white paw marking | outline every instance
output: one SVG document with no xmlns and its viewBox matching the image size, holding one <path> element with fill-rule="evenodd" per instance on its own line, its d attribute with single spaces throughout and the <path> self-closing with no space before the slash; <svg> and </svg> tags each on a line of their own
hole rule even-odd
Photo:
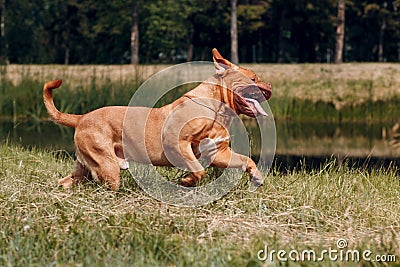
<svg viewBox="0 0 400 267">
<path fill-rule="evenodd" d="M 125 159 L 118 159 L 118 164 L 119 162 L 120 169 L 124 170 L 129 169 L 129 162 Z"/>
</svg>

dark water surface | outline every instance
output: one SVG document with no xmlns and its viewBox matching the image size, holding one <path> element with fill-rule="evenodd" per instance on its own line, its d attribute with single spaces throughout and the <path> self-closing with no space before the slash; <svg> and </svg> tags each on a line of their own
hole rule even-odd
<svg viewBox="0 0 400 267">
<path fill-rule="evenodd" d="M 379 124 L 351 123 L 345 124 L 294 122 L 276 122 L 277 142 L 274 168 L 283 171 L 291 170 L 295 168 L 317 169 L 325 162 L 334 158 L 338 164 L 345 162 L 351 166 L 363 168 L 400 168 L 400 150 L 392 147 L 388 144 L 388 138 L 386 134 L 392 125 Z M 14 124 L 10 122 L 0 122 L 0 140 L 7 140 L 11 143 L 16 143 L 26 147 L 38 147 L 50 150 L 64 150 L 70 153 L 74 152 L 73 135 L 73 129 L 55 124 L 51 122 L 35 122 L 27 121 Z M 251 121 L 246 124 L 251 133 L 253 141 L 253 157 L 257 159 L 257 149 L 260 145 L 257 129 Z"/>
</svg>

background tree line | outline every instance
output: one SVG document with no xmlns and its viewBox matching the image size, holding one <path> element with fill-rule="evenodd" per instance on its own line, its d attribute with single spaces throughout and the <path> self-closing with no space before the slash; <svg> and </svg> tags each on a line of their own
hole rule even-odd
<svg viewBox="0 0 400 267">
<path fill-rule="evenodd" d="M 85 0 L 1 0 L 1 29 L 0 62 L 14 63 L 107 64 L 129 63 L 138 60 L 142 63 L 172 63 L 190 60 L 209 60 L 211 48 L 217 47 L 228 57 L 231 53 L 231 36 L 232 0 L 119 0 L 107 1 Z M 235 0 L 236 4 L 238 47 L 239 61 L 244 62 L 328 62 L 335 60 L 336 27 L 338 22 L 338 0 Z M 345 30 L 343 52 L 343 61 L 400 61 L 400 0 L 345 0 Z"/>
</svg>

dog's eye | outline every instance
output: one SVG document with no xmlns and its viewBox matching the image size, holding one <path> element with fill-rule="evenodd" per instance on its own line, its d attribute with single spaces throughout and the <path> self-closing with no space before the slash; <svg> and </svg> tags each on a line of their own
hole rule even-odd
<svg viewBox="0 0 400 267">
<path fill-rule="evenodd" d="M 257 79 L 256 78 L 252 78 L 250 79 L 254 82 L 256 82 Z"/>
</svg>

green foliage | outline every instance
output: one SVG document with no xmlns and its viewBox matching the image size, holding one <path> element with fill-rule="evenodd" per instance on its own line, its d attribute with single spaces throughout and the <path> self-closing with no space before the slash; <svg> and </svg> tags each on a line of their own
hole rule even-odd
<svg viewBox="0 0 400 267">
<path fill-rule="evenodd" d="M 380 35 L 382 34 L 383 50 L 383 60 L 392 61 L 399 61 L 400 56 L 397 50 L 397 45 L 400 39 L 400 2 L 396 1 L 383 1 L 385 0 L 376 1 L 353 0 L 345 2 L 348 7 L 346 10 L 346 41 L 350 44 L 354 46 L 354 49 L 350 49 L 346 53 L 346 57 L 358 61 L 377 61 L 379 58 L 379 52 L 378 48 Z"/>
<path fill-rule="evenodd" d="M 5 24 L 7 48 L 2 40 L 0 51 L 6 53 L 11 63 L 67 63 L 71 64 L 94 63 L 105 63 L 110 64 L 129 63 L 130 53 L 131 9 L 131 1 L 126 0 L 108 1 L 79 1 L 75 0 L 61 1 L 38 0 L 40 1 L 14 0 L 6 2 Z M 238 12 L 239 55 L 241 62 L 325 62 L 333 58 L 337 17 L 337 0 L 238 0 Z M 193 53 L 192 60 L 207 60 L 210 48 L 217 47 L 229 58 L 230 48 L 230 0 L 185 0 L 181 1 L 167 0 L 136 0 L 138 6 L 140 59 L 142 63 L 179 62 L 185 61 L 189 53 Z M 400 1 L 346 0 L 346 42 L 345 61 L 374 61 L 378 60 L 399 61 L 398 45 L 400 37 Z M 380 59 L 377 45 L 382 42 L 383 54 Z M 382 40 L 378 40 L 383 26 Z"/>
<path fill-rule="evenodd" d="M 170 0 L 166 1 L 162 0 L 150 1 L 150 3 L 143 5 L 140 11 L 148 15 L 143 17 L 141 21 L 142 25 L 146 25 L 144 32 L 141 36 L 143 40 L 148 40 L 141 44 L 142 50 L 146 51 L 146 58 L 150 61 L 160 59 L 163 61 L 170 62 L 172 58 L 178 58 L 181 52 L 186 50 L 190 43 L 190 25 L 188 28 L 188 18 L 191 14 L 186 9 L 184 2 Z"/>
</svg>

